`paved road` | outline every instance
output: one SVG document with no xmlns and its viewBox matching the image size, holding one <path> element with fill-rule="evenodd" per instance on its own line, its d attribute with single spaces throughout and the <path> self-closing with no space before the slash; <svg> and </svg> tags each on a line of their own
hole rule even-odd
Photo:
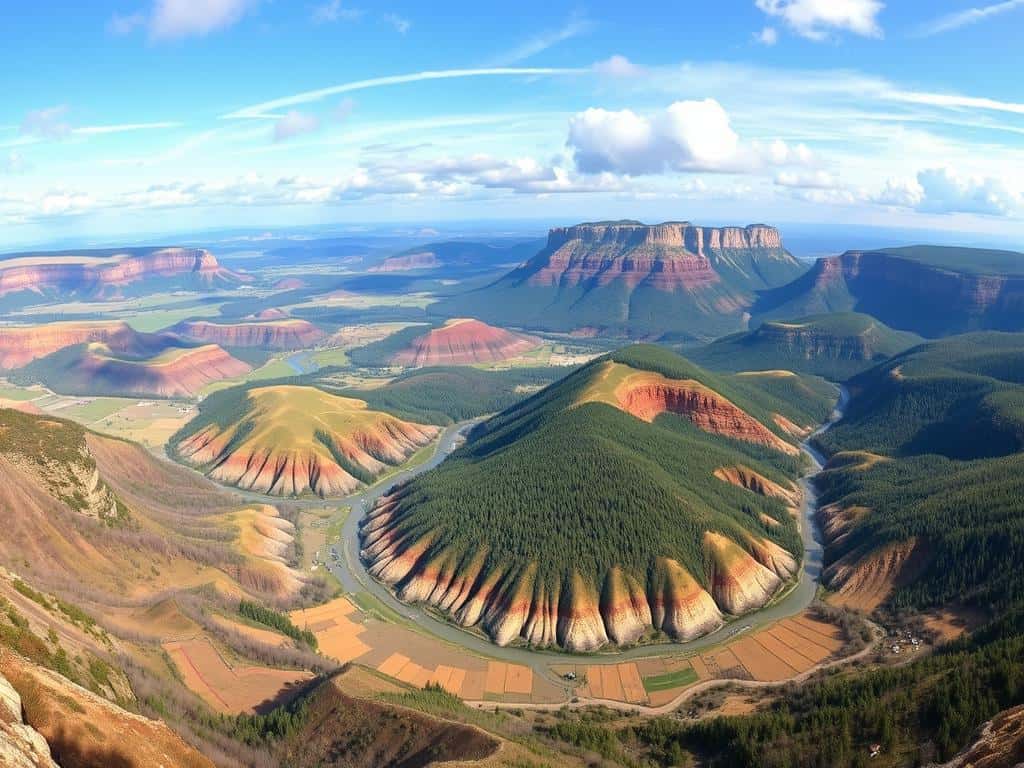
<svg viewBox="0 0 1024 768">
<path fill-rule="evenodd" d="M 343 527 L 340 543 L 331 548 L 339 554 L 339 560 L 330 562 L 328 566 L 347 592 L 366 591 L 419 627 L 447 642 L 466 648 L 476 654 L 528 666 L 547 679 L 560 682 L 548 668 L 550 664 L 588 658 L 612 662 L 692 652 L 723 642 L 733 636 L 800 613 L 813 601 L 822 569 L 823 547 L 816 527 L 817 495 L 812 484 L 813 477 L 821 470 L 825 458 L 809 443 L 811 439 L 828 429 L 840 418 L 848 398 L 844 388 L 830 420 L 810 436 L 802 445 L 813 465 L 800 481 L 804 496 L 801 530 L 805 548 L 802 573 L 798 583 L 780 599 L 757 612 L 726 624 L 717 631 L 686 643 L 668 643 L 586 655 L 550 650 L 534 650 L 518 647 L 500 647 L 481 637 L 431 615 L 420 607 L 402 603 L 385 587 L 368 575 L 359 557 L 358 524 L 366 509 L 394 483 L 411 478 L 436 466 L 454 450 L 461 438 L 476 422 L 465 422 L 445 430 L 432 458 L 419 466 L 342 501 L 352 509 Z"/>
</svg>

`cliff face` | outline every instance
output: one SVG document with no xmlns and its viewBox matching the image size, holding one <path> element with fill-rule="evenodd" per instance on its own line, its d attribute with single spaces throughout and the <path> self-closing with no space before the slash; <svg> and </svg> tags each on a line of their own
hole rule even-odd
<svg viewBox="0 0 1024 768">
<path fill-rule="evenodd" d="M 163 248 L 150 251 L 132 251 L 125 253 L 102 252 L 102 255 L 57 253 L 17 257 L 0 261 L 0 296 L 26 291 L 38 293 L 69 293 L 90 298 L 103 298 L 115 295 L 125 286 L 151 279 L 180 279 L 196 287 L 210 287 L 247 282 L 250 278 L 223 267 L 211 253 L 201 249 L 179 248 Z"/>
<path fill-rule="evenodd" d="M 728 258 L 728 251 L 768 250 L 778 257 L 782 256 L 781 236 L 774 228 L 758 225 L 747 227 L 705 228 L 683 223 L 667 223 L 651 226 L 634 223 L 611 223 L 607 224 L 586 224 L 551 230 L 546 248 L 525 267 L 528 284 L 544 286 L 575 286 L 587 282 L 600 287 L 621 279 L 629 288 L 644 283 L 661 291 L 692 290 L 718 282 L 722 279 L 714 267 Z"/>
<path fill-rule="evenodd" d="M 230 421 L 203 425 L 179 441 L 174 450 L 182 460 L 205 471 L 211 478 L 227 484 L 272 495 L 289 496 L 308 494 L 327 496 L 345 495 L 401 463 L 421 447 L 431 442 L 440 431 L 437 427 L 415 424 L 367 408 L 364 401 L 334 396 L 311 387 L 279 386 L 256 388 L 240 395 L 245 401 L 232 406 L 239 411 Z"/>
<path fill-rule="evenodd" d="M 489 286 L 444 301 L 436 309 L 458 315 L 470 315 L 495 324 L 560 331 L 596 328 L 606 333 L 653 338 L 667 334 L 705 339 L 743 328 L 745 311 L 754 301 L 758 291 L 783 285 L 805 270 L 783 247 L 778 230 L 768 226 L 709 228 L 678 221 L 652 225 L 625 221 L 580 224 L 551 230 L 545 247 L 510 273 Z"/>
<path fill-rule="evenodd" d="M 389 257 L 380 264 L 369 269 L 370 272 L 381 273 L 401 272 L 425 269 L 436 269 L 442 265 L 435 254 L 429 250 L 416 253 Z"/>
<path fill-rule="evenodd" d="M 273 350 L 286 350 L 301 349 L 312 346 L 324 338 L 325 334 L 315 326 L 307 321 L 299 319 L 271 319 L 255 322 L 221 324 L 205 321 L 185 321 L 173 327 L 170 331 L 187 340 L 232 347 L 249 347 Z"/>
<path fill-rule="evenodd" d="M 810 272 L 793 283 L 766 295 L 751 311 L 756 315 L 790 317 L 828 311 L 857 311 L 872 315 L 890 326 L 932 337 L 975 330 L 997 330 L 1014 331 L 1024 329 L 1024 277 L 1016 274 L 984 274 L 974 271 L 969 251 L 965 252 L 962 269 L 906 257 L 897 251 L 849 251 L 841 255 L 819 259 Z"/>
<path fill-rule="evenodd" d="M 519 356 L 539 347 L 541 343 L 539 339 L 493 327 L 479 321 L 470 319 L 449 320 L 442 328 L 434 329 L 412 341 L 409 347 L 395 354 L 391 360 L 396 364 L 411 367 L 498 362 Z"/>
<path fill-rule="evenodd" d="M 21 367 L 36 359 L 44 357 L 61 349 L 83 343 L 102 342 L 114 350 L 125 353 L 139 352 L 151 346 L 149 339 L 135 331 L 123 321 L 83 321 L 79 322 L 62 322 L 31 326 L 0 326 L 0 368 L 12 369 Z"/>
</svg>

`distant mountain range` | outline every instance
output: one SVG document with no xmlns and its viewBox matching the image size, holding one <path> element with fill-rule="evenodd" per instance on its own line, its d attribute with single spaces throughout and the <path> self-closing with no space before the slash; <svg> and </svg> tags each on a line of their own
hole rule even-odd
<svg viewBox="0 0 1024 768">
<path fill-rule="evenodd" d="M 789 284 L 762 294 L 751 311 L 756 319 L 785 319 L 818 313 L 855 311 L 870 314 L 892 327 L 934 337 L 976 330 L 1024 330 L 1024 255 L 1018 252 L 936 246 L 912 246 L 869 251 L 850 250 L 839 256 L 820 258 L 809 271 Z"/>
</svg>

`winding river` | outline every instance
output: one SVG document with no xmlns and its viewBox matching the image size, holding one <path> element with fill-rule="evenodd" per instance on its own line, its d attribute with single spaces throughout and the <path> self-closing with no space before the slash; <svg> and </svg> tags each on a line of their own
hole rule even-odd
<svg viewBox="0 0 1024 768">
<path fill-rule="evenodd" d="M 811 461 L 811 467 L 799 481 L 803 492 L 801 515 L 801 533 L 804 543 L 803 565 L 799 581 L 780 598 L 756 612 L 730 621 L 714 632 L 688 642 L 656 644 L 580 655 L 559 651 L 497 646 L 484 638 L 426 612 L 422 607 L 401 602 L 392 592 L 369 575 L 359 557 L 358 523 L 368 508 L 394 484 L 409 479 L 437 466 L 458 446 L 465 435 L 479 420 L 460 423 L 445 430 L 432 457 L 417 467 L 390 477 L 385 481 L 343 500 L 351 509 L 342 530 L 340 542 L 331 549 L 339 556 L 327 565 L 347 592 L 367 591 L 409 621 L 442 640 L 480 655 L 525 665 L 550 680 L 556 680 L 547 665 L 583 657 L 615 661 L 687 653 L 720 643 L 734 635 L 798 614 L 810 605 L 815 596 L 823 565 L 823 547 L 815 519 L 819 504 L 812 480 L 822 469 L 825 458 L 811 443 L 812 439 L 830 428 L 842 417 L 849 396 L 844 387 L 829 420 L 805 439 L 801 446 Z"/>
</svg>

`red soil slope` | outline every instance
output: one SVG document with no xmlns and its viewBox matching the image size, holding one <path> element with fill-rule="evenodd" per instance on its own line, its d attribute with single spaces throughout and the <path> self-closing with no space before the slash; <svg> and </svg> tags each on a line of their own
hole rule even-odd
<svg viewBox="0 0 1024 768">
<path fill-rule="evenodd" d="M 174 326 L 171 330 L 180 337 L 192 341 L 239 347 L 253 347 L 271 350 L 281 350 L 300 349 L 314 345 L 326 336 L 323 332 L 307 321 L 299 319 L 272 319 L 253 322 L 222 324 L 205 321 L 186 321 Z"/>
<path fill-rule="evenodd" d="M 124 359 L 112 355 L 110 350 L 100 343 L 88 346 L 65 370 L 66 384 L 76 391 L 86 392 L 103 391 L 120 394 L 166 397 L 193 397 L 212 382 L 244 375 L 252 370 L 249 365 L 233 357 L 216 344 L 184 349 L 174 349 L 151 358 L 135 359 Z"/>
<path fill-rule="evenodd" d="M 392 357 L 392 362 L 409 367 L 420 367 L 436 365 L 465 364 L 498 362 L 519 356 L 540 346 L 541 342 L 537 338 L 515 333 L 491 326 L 474 319 L 455 319 L 449 321 L 443 326 L 414 339 L 408 348 L 399 352 Z"/>
<path fill-rule="evenodd" d="M 155 340 L 137 332 L 122 321 L 82 321 L 78 322 L 60 322 L 41 325 L 0 327 L 0 368 L 10 369 L 22 367 L 32 361 L 69 346 L 90 342 L 102 342 L 112 350 L 123 353 L 138 353 L 150 346 L 149 342 Z"/>
</svg>

